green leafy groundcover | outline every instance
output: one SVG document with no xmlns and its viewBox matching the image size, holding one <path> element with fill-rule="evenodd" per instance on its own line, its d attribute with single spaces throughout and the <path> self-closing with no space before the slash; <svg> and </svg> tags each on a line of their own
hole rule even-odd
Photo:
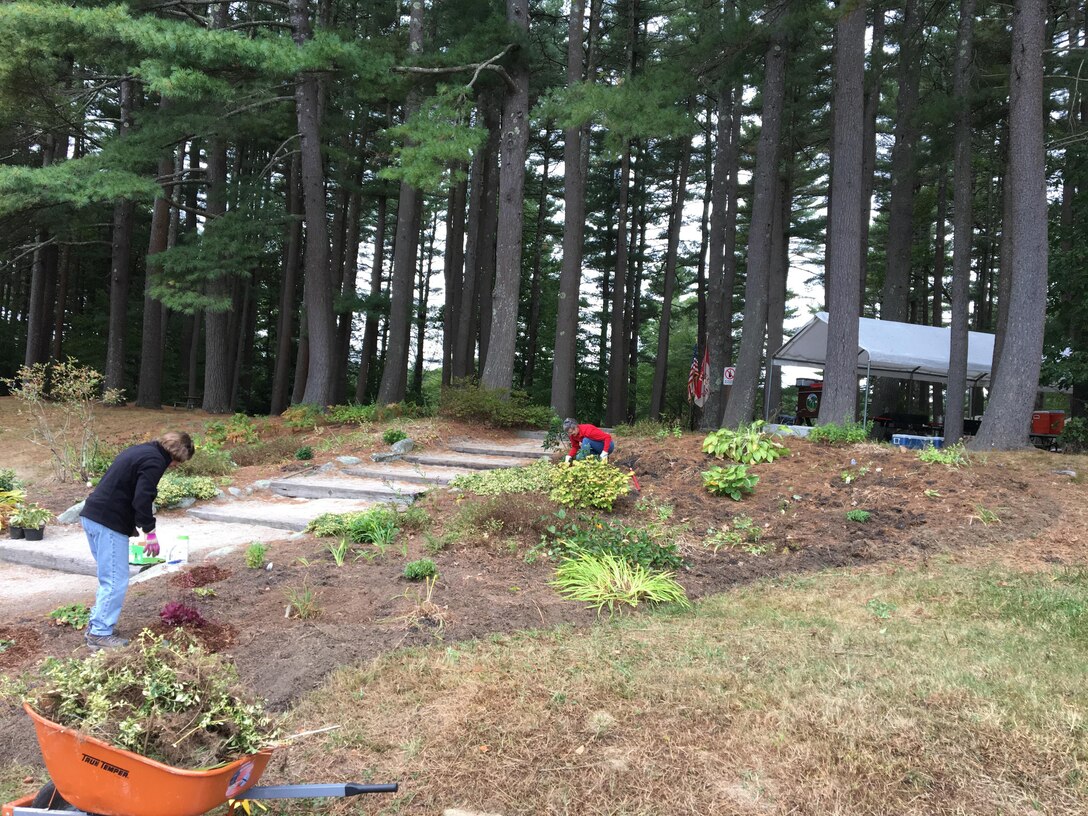
<svg viewBox="0 0 1088 816">
<path fill-rule="evenodd" d="M 499 495 L 515 493 L 543 493 L 549 490 L 552 484 L 551 477 L 554 466 L 546 460 L 542 460 L 523 467 L 503 468 L 455 477 L 450 486 L 478 495 Z"/>
<path fill-rule="evenodd" d="M 131 648 L 101 651 L 89 658 L 48 659 L 41 668 L 39 677 L 20 690 L 24 699 L 43 716 L 113 745 L 173 766 L 192 769 L 211 767 L 260 750 L 277 739 L 277 723 L 241 685 L 234 666 L 206 652 L 184 633 L 171 634 L 171 643 L 146 631 Z"/>
<path fill-rule="evenodd" d="M 183 499 L 189 497 L 202 500 L 214 498 L 219 493 L 215 483 L 211 478 L 200 476 L 185 476 L 174 473 L 166 473 L 159 482 L 156 503 L 160 507 L 171 507 L 176 505 Z"/>
</svg>

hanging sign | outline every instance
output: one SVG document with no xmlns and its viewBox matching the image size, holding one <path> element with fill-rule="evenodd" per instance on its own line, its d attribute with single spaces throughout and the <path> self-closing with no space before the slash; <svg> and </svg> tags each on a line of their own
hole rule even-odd
<svg viewBox="0 0 1088 816">
<path fill-rule="evenodd" d="M 735 367 L 724 367 L 723 380 L 723 385 L 732 385 L 734 381 L 735 377 Z"/>
</svg>

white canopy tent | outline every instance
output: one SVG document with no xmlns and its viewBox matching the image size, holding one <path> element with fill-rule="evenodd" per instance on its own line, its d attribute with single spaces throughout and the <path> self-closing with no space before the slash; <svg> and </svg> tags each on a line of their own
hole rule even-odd
<svg viewBox="0 0 1088 816">
<path fill-rule="evenodd" d="M 882 376 L 930 382 L 947 382 L 950 353 L 951 330 L 947 328 L 888 321 L 861 317 L 859 323 L 858 375 L 867 377 Z M 828 319 L 827 312 L 819 312 L 772 356 L 772 364 L 822 367 L 826 362 Z M 980 332 L 969 332 L 967 378 L 969 386 L 988 386 L 992 367 L 994 335 Z M 867 419 L 868 390 L 866 386 L 865 414 Z"/>
</svg>

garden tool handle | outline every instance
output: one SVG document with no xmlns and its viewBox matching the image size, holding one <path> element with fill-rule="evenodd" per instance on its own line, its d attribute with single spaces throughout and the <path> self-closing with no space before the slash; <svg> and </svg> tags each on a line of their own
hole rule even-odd
<svg viewBox="0 0 1088 816">
<path fill-rule="evenodd" d="M 240 798 L 251 800 L 264 799 L 285 799 L 335 797 L 339 798 L 371 793 L 397 793 L 398 783 L 378 784 L 344 783 L 332 784 L 308 784 L 257 786 L 239 794 Z"/>
</svg>

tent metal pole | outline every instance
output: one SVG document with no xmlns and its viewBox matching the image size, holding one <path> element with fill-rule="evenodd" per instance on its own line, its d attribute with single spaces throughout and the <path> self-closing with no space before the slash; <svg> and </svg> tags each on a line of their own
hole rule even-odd
<svg viewBox="0 0 1088 816">
<path fill-rule="evenodd" d="M 869 402 L 869 398 L 871 378 L 871 357 L 867 362 L 867 367 L 865 393 L 863 412 L 863 426 L 867 424 L 867 411 Z"/>
</svg>

